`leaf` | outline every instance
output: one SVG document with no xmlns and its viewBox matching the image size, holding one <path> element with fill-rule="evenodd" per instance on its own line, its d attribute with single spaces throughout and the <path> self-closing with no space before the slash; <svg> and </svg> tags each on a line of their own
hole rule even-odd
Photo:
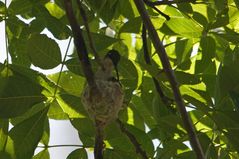
<svg viewBox="0 0 239 159">
<path fill-rule="evenodd" d="M 16 159 L 31 159 L 34 154 L 34 151 L 37 146 L 37 145 L 41 138 L 43 133 L 44 124 L 46 117 L 48 109 L 48 107 L 37 113 L 33 116 L 16 125 L 11 129 L 9 133 L 9 137 L 6 149 L 7 153 L 8 151 L 12 156 L 16 156 Z"/>
<path fill-rule="evenodd" d="M 61 73 L 52 74 L 47 76 L 56 83 L 57 83 L 58 78 L 60 78 L 58 85 L 62 87 L 66 92 L 72 95 L 80 97 L 81 95 L 81 93 L 85 85 L 85 78 L 84 78 L 81 76 L 76 75 L 68 71 L 65 71 Z"/>
<path fill-rule="evenodd" d="M 239 152 L 239 141 L 237 140 L 239 132 L 239 122 L 238 117 L 239 113 L 237 112 L 230 111 L 226 111 L 220 112 L 222 111 L 215 111 L 211 116 L 214 121 L 217 125 L 220 131 L 222 131 L 228 139 L 230 144 L 233 145 L 234 149 L 238 152 Z"/>
<path fill-rule="evenodd" d="M 117 150 L 113 150 L 107 149 L 104 151 L 104 159 L 141 159 L 141 157 L 138 157 L 140 156 L 133 153 L 126 152 Z"/>
<path fill-rule="evenodd" d="M 5 148 L 5 144 L 7 141 L 8 135 L 7 137 L 9 126 L 9 121 L 6 119 L 0 119 L 0 153 L 2 150 L 3 152 Z M 0 157 L 1 159 L 1 154 Z"/>
<path fill-rule="evenodd" d="M 236 5 L 239 10 L 239 0 L 234 0 L 234 2 Z"/>
<path fill-rule="evenodd" d="M 86 150 L 83 148 L 79 148 L 81 149 L 77 149 L 71 152 L 67 157 L 67 159 L 88 159 Z"/>
<path fill-rule="evenodd" d="M 53 40 L 49 38 L 45 35 L 41 34 L 35 34 L 31 36 L 27 43 L 27 52 L 30 57 L 33 64 L 43 69 L 51 69 L 57 66 L 61 63 L 61 54 L 60 49 L 57 43 Z"/>
<path fill-rule="evenodd" d="M 14 0 L 16 1 L 11 1 L 9 8 L 9 9 L 12 13 L 17 15 L 18 14 L 25 14 L 31 12 L 31 10 L 33 6 L 33 5 L 30 0 Z"/>
<path fill-rule="evenodd" d="M 88 118 L 80 118 L 76 119 L 77 118 L 71 120 L 72 125 L 78 130 L 78 131 L 80 139 L 85 146 L 92 146 L 94 145 L 95 129 L 93 122 L 93 121 Z"/>
<path fill-rule="evenodd" d="M 48 112 L 48 116 L 50 119 L 61 120 L 67 120 L 69 119 L 68 116 L 63 110 L 59 104 L 55 99 L 54 102 L 53 100 L 50 106 L 50 108 Z"/>
<path fill-rule="evenodd" d="M 139 33 L 141 28 L 142 22 L 142 21 L 141 17 L 138 17 L 130 19 L 121 27 L 119 32 L 135 33 Z"/>
<path fill-rule="evenodd" d="M 61 95 L 57 95 L 56 99 L 58 103 L 61 107 L 63 111 L 67 114 L 68 114 L 69 118 L 84 118 L 88 115 L 87 114 L 81 102 L 81 99 L 78 97 L 73 96 L 69 94 L 59 94 Z"/>
<path fill-rule="evenodd" d="M 179 64 L 189 59 L 191 55 L 193 45 L 193 41 L 188 39 L 184 39 L 186 40 L 178 40 L 175 45 L 175 51 L 177 58 L 177 60 Z"/>
<path fill-rule="evenodd" d="M 34 159 L 50 159 L 50 155 L 47 149 L 44 149 L 44 150 L 40 152 L 36 155 L 32 158 Z"/>
<path fill-rule="evenodd" d="M 153 157 L 154 153 L 154 147 L 152 141 L 148 135 L 143 131 L 139 129 L 136 128 L 136 127 L 129 125 L 125 125 L 126 128 L 133 134 L 134 134 L 134 135 L 139 143 L 140 143 L 142 149 L 146 151 L 148 156 L 151 157 Z"/>
<path fill-rule="evenodd" d="M 193 12 L 193 19 L 197 21 L 199 24 L 203 25 L 203 27 L 207 27 L 208 23 L 207 19 L 204 15 L 199 12 Z"/>
<path fill-rule="evenodd" d="M 233 91 L 229 91 L 229 94 L 234 104 L 237 111 L 239 111 L 239 94 L 237 92 Z"/>
<path fill-rule="evenodd" d="M 119 73 L 121 77 L 120 76 L 120 81 L 124 87 L 125 99 L 126 101 L 130 101 L 131 95 L 132 97 L 132 92 L 136 89 L 138 82 L 138 73 L 134 64 L 129 60 L 123 57 L 121 57 L 121 59 L 119 63 Z"/>
<path fill-rule="evenodd" d="M 45 6 L 51 15 L 55 17 L 56 18 L 60 19 L 61 17 L 65 15 L 65 11 L 60 8 L 56 3 L 48 2 L 49 3 L 45 4 Z"/>
<path fill-rule="evenodd" d="M 203 30 L 201 26 L 190 19 L 183 17 L 174 17 L 176 18 L 172 18 L 168 21 L 166 21 L 167 26 L 174 32 L 184 37 L 191 38 L 199 38 L 201 35 Z"/>
<path fill-rule="evenodd" d="M 9 49 L 11 56 L 13 65 L 14 64 L 21 65 L 26 67 L 30 67 L 31 63 L 29 56 L 28 56 L 26 48 L 27 48 L 26 42 L 27 41 L 21 38 L 13 38 L 10 43 L 9 45 Z"/>
<path fill-rule="evenodd" d="M 98 51 L 96 52 L 100 52 L 106 49 L 111 45 L 115 43 L 120 41 L 120 39 L 113 38 L 102 34 L 94 33 L 90 33 L 91 35 L 91 39 L 92 37 L 95 48 Z M 90 46 L 89 41 L 89 40 L 85 31 L 84 30 L 83 35 L 87 46 Z M 88 48 L 88 50 L 91 50 L 91 48 Z"/>
<path fill-rule="evenodd" d="M 45 97 L 42 95 L 43 87 L 35 83 L 34 83 L 27 78 L 14 72 L 13 71 L 12 73 L 10 69 L 7 70 L 11 72 L 11 73 L 12 74 L 7 77 L 4 75 L 6 70 L 6 69 L 1 72 L 0 77 L 0 111 L 0 117 L 5 118 L 15 117 L 22 114 L 28 110 L 35 104 L 45 100 Z"/>
<path fill-rule="evenodd" d="M 36 71 L 29 68 L 23 67 L 19 65 L 9 65 L 9 66 L 12 70 L 15 73 L 28 79 L 33 83 L 38 85 L 41 86 L 47 90 L 48 91 L 43 91 L 41 92 L 45 95 L 49 95 L 47 96 L 52 97 L 55 92 L 56 85 L 51 81 L 43 74 L 41 73 Z M 59 87 L 58 89 L 60 89 Z"/>
</svg>

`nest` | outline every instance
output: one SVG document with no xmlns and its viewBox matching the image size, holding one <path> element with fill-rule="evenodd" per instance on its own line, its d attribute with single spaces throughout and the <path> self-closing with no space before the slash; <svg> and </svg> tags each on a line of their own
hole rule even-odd
<svg viewBox="0 0 239 159">
<path fill-rule="evenodd" d="M 93 88 L 86 86 L 82 94 L 82 103 L 87 111 L 89 115 L 97 124 L 101 124 L 101 126 L 105 126 L 113 120 L 117 118 L 118 117 L 118 113 L 122 107 L 123 103 L 123 99 L 124 97 L 122 89 L 119 83 L 118 82 L 101 80 L 96 80 L 96 84 L 98 88 L 98 89 L 97 93 L 91 93 L 94 92 Z"/>
</svg>

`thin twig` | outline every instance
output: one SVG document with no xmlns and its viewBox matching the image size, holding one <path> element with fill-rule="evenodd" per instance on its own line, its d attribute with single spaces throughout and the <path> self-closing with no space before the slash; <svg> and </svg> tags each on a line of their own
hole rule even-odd
<svg viewBox="0 0 239 159">
<path fill-rule="evenodd" d="M 143 23 L 142 34 L 143 47 L 144 53 L 144 57 L 146 64 L 151 65 L 151 58 L 150 58 L 147 46 L 148 45 L 147 42 L 147 31 Z M 158 81 L 155 77 L 152 77 L 152 79 L 154 83 L 156 90 L 158 93 L 161 99 L 166 106 L 170 105 L 168 104 L 171 103 L 173 102 L 173 100 L 166 96 L 165 95 Z"/>
<path fill-rule="evenodd" d="M 116 121 L 118 124 L 122 132 L 126 134 L 129 139 L 134 146 L 136 150 L 136 152 L 140 154 L 143 159 L 148 159 L 146 152 L 142 149 L 140 144 L 137 140 L 135 136 L 130 132 L 128 131 L 122 122 L 118 119 Z"/>
<path fill-rule="evenodd" d="M 67 16 L 71 27 L 74 39 L 74 43 L 77 51 L 78 57 L 81 62 L 81 65 L 88 84 L 90 88 L 96 88 L 95 92 L 96 91 L 98 90 L 95 81 L 94 76 L 88 56 L 88 52 L 86 46 L 79 24 L 78 24 L 73 12 L 72 4 L 71 0 L 64 0 L 65 7 L 66 13 Z"/>
<path fill-rule="evenodd" d="M 5 5 L 5 13 L 4 17 L 5 21 L 4 26 L 5 24 L 5 42 L 6 56 L 6 60 L 7 72 L 7 76 L 9 71 L 8 72 L 9 67 L 8 69 L 9 61 L 9 54 L 8 56 L 9 52 L 8 47 L 8 42 L 7 27 L 7 15 L 8 17 L 7 13 L 8 15 L 7 10 L 7 0 L 4 1 Z"/>
<path fill-rule="evenodd" d="M 194 3 L 197 1 L 195 0 L 176 0 L 172 1 L 166 0 L 157 1 L 153 2 L 149 0 L 144 0 L 145 3 L 150 6 L 163 5 L 170 5 L 174 4 L 187 3 Z"/>
<path fill-rule="evenodd" d="M 94 46 L 94 45 L 91 35 L 88 23 L 88 20 L 85 12 L 83 7 L 82 6 L 82 2 L 79 1 L 81 0 L 77 0 L 78 7 L 80 11 L 80 13 L 82 17 L 86 31 L 88 37 L 89 43 L 89 45 L 95 57 L 97 63 L 103 68 L 103 66 L 100 58 Z"/>
<path fill-rule="evenodd" d="M 142 19 L 145 26 L 149 32 L 149 35 L 161 61 L 165 72 L 168 78 L 173 91 L 174 96 L 175 100 L 176 103 L 180 112 L 184 126 L 189 136 L 189 139 L 192 147 L 195 153 L 196 153 L 197 159 L 205 159 L 205 157 L 202 149 L 195 131 L 190 118 L 188 114 L 187 113 L 181 94 L 179 90 L 179 86 L 171 66 L 165 49 L 163 45 L 158 36 L 157 32 L 154 27 L 145 8 L 143 1 L 144 0 L 134 0 L 136 6 L 138 11 L 140 14 Z"/>
<path fill-rule="evenodd" d="M 54 96 L 55 98 L 58 88 L 58 87 L 62 73 L 65 61 L 66 61 L 67 53 L 68 53 L 72 38 L 72 36 L 69 40 L 65 53 L 61 67 L 58 78 L 56 83 L 56 87 L 54 92 Z"/>
<path fill-rule="evenodd" d="M 78 147 L 85 148 L 89 148 L 91 147 L 86 147 L 83 145 L 66 145 L 62 144 L 64 145 L 46 145 L 42 146 L 40 145 L 36 147 L 41 148 L 47 149 L 45 148 L 51 148 L 64 147 Z"/>
<path fill-rule="evenodd" d="M 159 10 L 156 6 L 152 6 L 153 9 L 155 10 L 167 20 L 170 20 L 170 16 L 166 14 Z"/>
</svg>

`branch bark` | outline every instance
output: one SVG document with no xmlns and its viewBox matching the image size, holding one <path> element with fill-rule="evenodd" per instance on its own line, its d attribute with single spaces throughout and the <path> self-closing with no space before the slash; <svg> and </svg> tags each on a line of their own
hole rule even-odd
<svg viewBox="0 0 239 159">
<path fill-rule="evenodd" d="M 103 68 L 103 66 L 101 62 L 101 60 L 94 46 L 94 44 L 91 36 L 89 27 L 88 22 L 88 21 L 84 8 L 82 6 L 82 2 L 79 1 L 81 0 L 77 0 L 78 7 L 80 11 L 81 16 L 83 20 L 86 31 L 88 38 L 90 47 L 95 57 L 97 63 Z"/>
<path fill-rule="evenodd" d="M 152 23 L 146 10 L 144 5 L 143 0 L 134 0 L 136 6 L 145 26 L 149 32 L 149 35 L 155 48 L 163 66 L 163 68 L 168 78 L 174 94 L 175 101 L 177 105 L 180 112 L 183 123 L 186 130 L 189 136 L 189 139 L 192 147 L 195 153 L 196 153 L 197 159 L 205 159 L 205 157 L 198 139 L 191 120 L 187 113 L 181 94 L 179 90 L 179 86 L 174 74 L 164 47 L 160 40 L 156 31 Z"/>
<path fill-rule="evenodd" d="M 72 30 L 72 32 L 74 39 L 74 43 L 77 51 L 78 57 L 81 63 L 81 66 L 82 68 L 88 84 L 90 88 L 97 88 L 95 81 L 94 76 L 88 56 L 88 54 L 85 42 L 83 37 L 82 32 L 79 25 L 78 24 L 73 12 L 72 4 L 71 0 L 64 0 L 65 7 L 66 13 L 67 16 Z"/>
<path fill-rule="evenodd" d="M 136 152 L 140 154 L 143 159 L 148 159 L 147 154 L 141 147 L 140 143 L 139 143 L 134 135 L 126 129 L 123 123 L 118 119 L 116 121 L 120 127 L 121 131 L 127 135 L 131 142 L 134 146 L 136 150 Z"/>
</svg>

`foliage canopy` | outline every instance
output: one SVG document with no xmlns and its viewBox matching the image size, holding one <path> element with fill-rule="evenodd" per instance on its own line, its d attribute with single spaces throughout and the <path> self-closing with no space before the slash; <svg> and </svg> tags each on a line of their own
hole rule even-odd
<svg viewBox="0 0 239 159">
<path fill-rule="evenodd" d="M 69 154 L 68 159 L 80 158 L 87 159 L 86 149 L 93 148 L 95 131 L 93 123 L 89 118 L 81 103 L 80 96 L 86 82 L 75 51 L 62 53 L 56 41 L 68 39 L 69 43 L 72 35 L 65 12 L 63 0 L 12 0 L 8 7 L 4 2 L 0 2 L 0 22 L 5 22 L 6 30 L 7 48 L 6 52 L 11 59 L 7 58 L 5 63 L 0 63 L 0 158 L 9 159 L 36 159 L 41 158 L 48 159 L 49 155 L 47 146 L 49 142 L 49 119 L 62 120 L 69 120 L 78 132 L 83 146 Z M 153 7 L 148 6 L 147 10 L 158 34 L 163 43 L 180 87 L 180 90 L 204 152 L 207 159 L 239 159 L 239 51 L 238 45 L 239 41 L 239 0 L 203 0 L 192 3 L 177 0 L 174 4 L 166 5 L 156 5 L 155 7 L 170 17 L 169 21 Z M 142 21 L 133 0 L 82 0 L 82 4 L 86 14 L 90 31 L 96 51 L 102 56 L 112 48 L 119 51 L 122 56 L 119 66 L 120 81 L 124 88 L 127 107 L 120 112 L 119 117 L 127 130 L 133 134 L 149 158 L 164 159 L 175 159 L 196 158 L 195 153 L 188 144 L 185 144 L 189 139 L 173 99 L 173 93 L 151 40 L 147 38 L 147 47 L 150 56 L 151 64 L 146 64 L 144 57 L 144 51 L 142 37 Z M 125 133 L 121 131 L 117 124 L 114 122 L 105 129 L 105 144 L 104 159 L 134 159 L 141 158 Z M 91 47 L 77 3 L 73 0 L 74 12 L 78 21 L 82 25 L 84 38 L 91 58 L 94 52 Z M 59 72 L 47 75 L 36 71 L 31 67 L 32 65 L 44 69 L 52 69 L 60 65 L 63 66 Z M 47 147 L 38 154 L 33 153 L 40 142 Z M 157 80 L 164 97 L 164 100 L 155 86 L 153 80 Z M 91 62 L 94 70 L 99 66 L 92 57 Z M 155 140 L 160 141 L 160 145 L 152 144 Z M 13 124 L 13 128 L 9 130 L 9 123 Z M 49 34 L 44 34 L 47 28 Z M 49 38 L 50 33 L 55 38 Z"/>
</svg>

